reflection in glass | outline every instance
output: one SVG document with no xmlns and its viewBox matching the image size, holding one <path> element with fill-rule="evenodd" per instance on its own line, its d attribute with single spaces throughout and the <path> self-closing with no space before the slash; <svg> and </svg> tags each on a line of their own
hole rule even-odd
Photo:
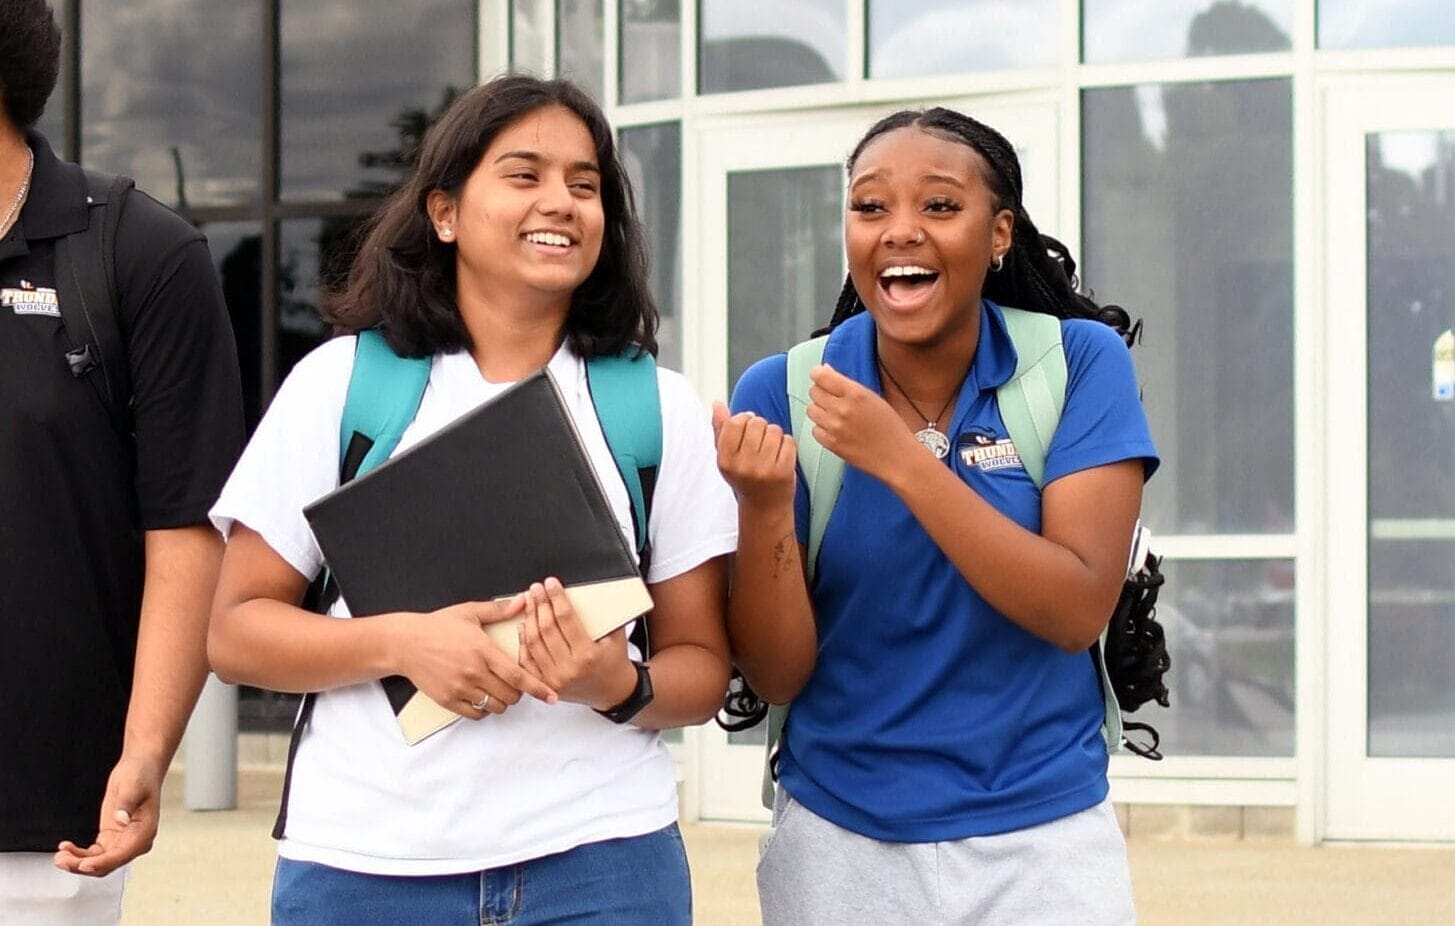
<svg viewBox="0 0 1455 926">
<path fill-rule="evenodd" d="M 1318 0 L 1318 47 L 1329 49 L 1377 48 L 1446 45 L 1455 44 L 1455 14 L 1449 0 Z"/>
<path fill-rule="evenodd" d="M 1060 0 L 870 0 L 868 13 L 870 78 L 900 77 L 1015 68 L 1048 67 L 1056 65 Z"/>
<path fill-rule="evenodd" d="M 843 285 L 845 272 L 842 250 L 842 178 L 838 165 L 735 173 L 728 176 L 728 275 L 729 381 L 734 384 L 745 369 L 758 359 L 787 349 L 827 322 Z"/>
<path fill-rule="evenodd" d="M 620 149 L 635 192 L 639 215 L 645 227 L 650 261 L 650 286 L 661 315 L 658 364 L 680 371 L 682 366 L 681 321 L 680 305 L 682 288 L 681 263 L 681 127 L 676 122 L 624 129 L 620 133 Z"/>
<path fill-rule="evenodd" d="M 279 227 L 277 332 L 278 350 L 277 372 L 280 381 L 298 360 L 330 336 L 330 329 L 319 316 L 322 286 L 338 286 L 343 282 L 359 243 L 355 237 L 366 219 L 362 217 L 290 220 L 282 222 Z"/>
<path fill-rule="evenodd" d="M 845 4 L 840 0 L 700 0 L 699 93 L 712 93 L 829 82 L 844 79 L 846 46 Z"/>
<path fill-rule="evenodd" d="M 1143 0 L 1083 0 L 1083 57 L 1086 62 L 1124 62 L 1280 51 L 1290 50 L 1293 25 L 1293 0 L 1162 0 L 1153 4 Z"/>
<path fill-rule="evenodd" d="M 1095 89 L 1083 94 L 1084 282 L 1100 300 L 1120 304 L 1145 321 L 1144 340 L 1133 352 L 1143 387 L 1144 403 L 1164 465 L 1147 489 L 1142 517 L 1163 533 L 1290 533 L 1294 528 L 1293 286 L 1291 85 L 1288 79 Z"/>
<path fill-rule="evenodd" d="M 261 226 L 255 221 L 241 222 L 213 222 L 200 227 L 207 237 L 213 261 L 218 273 L 234 333 L 240 364 L 246 426 L 249 434 L 258 421 L 261 396 L 261 284 L 262 268 Z"/>
<path fill-rule="evenodd" d="M 678 97 L 681 92 L 680 66 L 681 58 L 681 23 L 680 0 L 622 0 L 620 27 L 620 95 L 622 104 Z"/>
<path fill-rule="evenodd" d="M 1168 710 L 1151 703 L 1128 717 L 1149 723 L 1161 733 L 1161 748 L 1165 755 L 1292 756 L 1294 748 L 1295 681 L 1294 668 L 1294 566 L 1290 560 L 1236 561 L 1168 561 L 1162 565 L 1167 581 L 1158 599 L 1157 616 L 1165 631 L 1172 666 L 1166 678 L 1172 701 Z"/>
<path fill-rule="evenodd" d="M 554 0 L 511 0 L 511 63 L 514 70 L 541 76 L 548 76 L 553 44 L 550 14 Z"/>
<path fill-rule="evenodd" d="M 1432 360 L 1437 339 L 1455 327 L 1455 132 L 1423 131 L 1372 134 L 1367 138 L 1368 305 L 1369 681 L 1369 755 L 1377 756 L 1455 757 L 1455 479 L 1455 403 L 1435 399 Z"/>
<path fill-rule="evenodd" d="M 82 160 L 86 166 L 133 176 L 141 188 L 172 207 L 227 205 L 257 200 L 259 194 L 259 140 L 262 129 L 261 87 L 257 74 L 263 51 L 262 20 L 257 5 L 221 0 L 137 0 L 127 3 L 80 0 L 85 27 L 81 34 L 82 92 Z M 63 97 L 55 96 L 57 118 Z"/>
<path fill-rule="evenodd" d="M 475 83 L 475 3 L 471 0 L 416 0 L 410 3 L 370 3 L 366 13 L 356 5 L 316 0 L 284 0 L 281 5 L 281 193 L 287 199 L 325 200 L 379 195 L 397 184 L 423 126 L 459 92 Z"/>
<path fill-rule="evenodd" d="M 605 103 L 603 80 L 603 0 L 557 0 L 557 27 L 559 35 L 557 62 L 557 74 L 574 81 L 585 89 L 600 103 Z"/>
</svg>

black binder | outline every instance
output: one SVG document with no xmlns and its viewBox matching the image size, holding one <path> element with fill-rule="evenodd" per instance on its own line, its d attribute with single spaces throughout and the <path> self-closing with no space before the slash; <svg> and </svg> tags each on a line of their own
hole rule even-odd
<svg viewBox="0 0 1455 926">
<path fill-rule="evenodd" d="M 396 611 L 426 612 L 460 602 L 508 597 L 551 575 L 561 580 L 586 629 L 597 639 L 650 610 L 651 599 L 553 378 L 544 368 L 402 453 L 308 506 L 304 512 L 350 612 L 357 617 Z M 460 717 L 430 700 L 403 677 L 382 680 L 407 742 L 413 744 Z M 486 632 L 513 658 L 519 646 L 515 621 L 492 625 Z"/>
</svg>

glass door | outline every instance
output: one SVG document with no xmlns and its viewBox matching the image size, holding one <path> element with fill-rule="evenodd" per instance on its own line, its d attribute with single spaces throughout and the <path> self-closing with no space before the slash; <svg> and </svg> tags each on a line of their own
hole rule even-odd
<svg viewBox="0 0 1455 926">
<path fill-rule="evenodd" d="M 711 394 L 726 395 L 743 371 L 757 359 L 784 350 L 828 322 L 844 281 L 843 231 L 845 160 L 865 130 L 894 106 L 757 121 L 740 120 L 703 130 L 700 135 L 701 297 L 697 345 L 699 382 Z M 710 723 L 699 734 L 700 815 L 704 819 L 759 821 L 768 819 L 759 798 L 764 746 L 764 726 L 730 736 Z M 1016 145 L 1022 162 L 1028 210 L 1043 230 L 1054 235 L 1057 224 L 1055 104 L 986 105 L 982 100 L 947 103 L 1001 130 Z"/>
<path fill-rule="evenodd" d="M 1329 344 L 1325 425 L 1328 514 L 1328 761 L 1326 835 L 1331 838 L 1455 840 L 1455 803 L 1448 794 L 1455 777 L 1455 333 L 1455 82 L 1442 78 L 1329 90 L 1326 109 L 1326 326 Z"/>
</svg>

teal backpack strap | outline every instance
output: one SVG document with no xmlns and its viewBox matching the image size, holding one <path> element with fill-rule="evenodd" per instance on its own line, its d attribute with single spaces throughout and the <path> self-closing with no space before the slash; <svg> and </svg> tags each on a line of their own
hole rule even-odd
<svg viewBox="0 0 1455 926">
<path fill-rule="evenodd" d="M 1067 369 L 1059 318 L 1009 307 L 1001 307 L 1007 330 L 1017 354 L 1017 366 L 1012 378 L 997 391 L 1000 414 L 1028 474 L 1038 489 L 1043 488 L 1047 453 L 1064 407 L 1067 378 Z M 1102 654 L 1105 638 L 1104 632 L 1102 640 L 1091 648 L 1091 656 L 1101 683 L 1105 710 L 1103 733 L 1110 752 L 1121 751 L 1122 721 L 1120 709 Z"/>
<path fill-rule="evenodd" d="M 843 479 L 845 464 L 841 458 L 824 448 L 812 435 L 812 424 L 806 416 L 811 384 L 810 370 L 821 363 L 827 339 L 826 335 L 796 345 L 788 351 L 787 384 L 791 430 L 796 443 L 798 466 L 805 480 L 809 498 L 810 519 L 806 557 L 807 579 L 811 585 L 816 571 L 816 564 L 828 521 L 836 502 Z M 761 797 L 765 808 L 772 809 L 775 789 L 773 772 L 774 758 L 788 715 L 789 705 L 770 705 L 767 717 L 767 735 Z"/>
<path fill-rule="evenodd" d="M 363 474 L 388 459 L 417 413 L 430 373 L 431 357 L 405 358 L 396 354 L 379 330 L 369 329 L 358 333 L 356 352 L 341 422 L 339 458 L 342 481 Z"/>
<path fill-rule="evenodd" d="M 1043 487 L 1046 457 L 1064 405 L 1067 376 L 1066 361 L 1061 339 L 1061 321 L 1053 316 L 1006 307 L 1001 308 L 1008 333 L 1017 353 L 1017 366 L 1012 378 L 998 389 L 997 396 L 1001 417 L 1029 476 L 1038 488 Z"/>
<path fill-rule="evenodd" d="M 594 357 L 587 361 L 588 388 L 607 443 L 630 497 L 637 549 L 644 577 L 650 555 L 648 530 L 652 496 L 662 453 L 662 417 L 655 361 L 649 352 L 630 350 L 620 355 Z"/>
</svg>

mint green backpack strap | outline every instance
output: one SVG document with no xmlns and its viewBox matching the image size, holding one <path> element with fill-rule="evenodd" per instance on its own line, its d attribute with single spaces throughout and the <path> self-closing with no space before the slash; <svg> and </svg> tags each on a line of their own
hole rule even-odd
<svg viewBox="0 0 1455 926">
<path fill-rule="evenodd" d="M 810 401 L 808 393 L 812 384 L 809 374 L 812 368 L 820 364 L 827 339 L 827 335 L 797 344 L 788 351 L 787 386 L 792 433 L 796 443 L 799 468 L 805 480 L 809 498 L 810 521 L 808 535 L 806 567 L 810 584 L 815 576 L 817 559 L 828 521 L 837 499 L 842 482 L 845 464 L 841 458 L 825 449 L 812 435 L 812 424 L 805 415 Z"/>
<path fill-rule="evenodd" d="M 1003 422 L 1028 474 L 1038 489 L 1043 487 L 1046 457 L 1064 405 L 1067 371 L 1061 336 L 1061 321 L 1053 316 L 1007 307 L 1001 308 L 1008 333 L 1017 353 L 1017 367 L 1011 379 L 997 390 L 998 405 Z"/>
<path fill-rule="evenodd" d="M 630 497 L 638 552 L 644 573 L 647 566 L 649 521 L 652 497 L 662 454 L 662 415 L 655 362 L 650 353 L 630 348 L 621 355 L 593 357 L 587 363 L 587 380 L 593 403 L 607 443 Z"/>
<path fill-rule="evenodd" d="M 845 464 L 841 458 L 825 449 L 812 435 L 812 424 L 806 415 L 811 384 L 810 370 L 821 363 L 827 338 L 827 334 L 796 345 L 788 351 L 787 384 L 791 430 L 796 443 L 798 464 L 808 490 L 810 518 L 806 556 L 807 579 L 811 584 L 816 571 L 816 563 L 828 521 L 837 499 L 843 478 Z M 767 735 L 762 783 L 762 801 L 765 808 L 772 809 L 775 789 L 772 773 L 772 757 L 781 738 L 790 705 L 770 705 L 767 720 Z"/>
<path fill-rule="evenodd" d="M 1038 489 L 1044 487 L 1046 457 L 1065 403 L 1067 369 L 1059 319 L 1048 315 L 1002 306 L 1002 312 L 1010 338 L 1017 352 L 1017 366 L 1012 378 L 997 391 L 1000 414 L 1028 474 Z M 1106 633 L 1091 653 L 1101 684 L 1104 702 L 1103 734 L 1110 752 L 1121 751 L 1123 718 L 1102 655 Z"/>
<path fill-rule="evenodd" d="M 378 329 L 368 329 L 358 333 L 355 357 L 345 401 L 340 430 L 339 458 L 341 471 L 346 470 L 349 478 L 361 475 L 388 459 L 416 414 L 428 381 L 431 365 L 431 357 L 407 358 L 398 356 Z M 350 459 L 352 446 L 356 457 L 362 444 L 355 444 L 356 435 L 368 441 L 368 450 L 357 463 Z"/>
</svg>

